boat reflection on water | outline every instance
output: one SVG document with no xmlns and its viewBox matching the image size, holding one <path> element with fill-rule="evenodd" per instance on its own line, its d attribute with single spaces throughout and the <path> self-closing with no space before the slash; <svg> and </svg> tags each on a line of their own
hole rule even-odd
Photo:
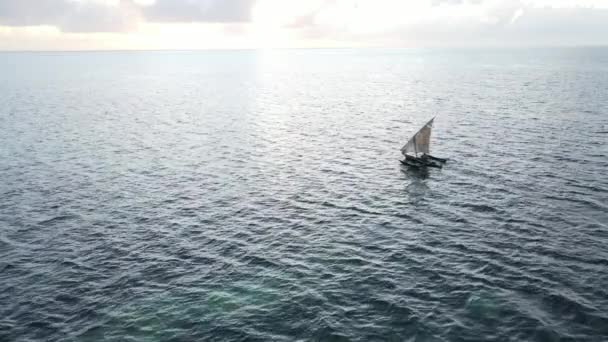
<svg viewBox="0 0 608 342">
<path fill-rule="evenodd" d="M 413 166 L 403 165 L 401 167 L 401 171 L 414 181 L 418 181 L 428 179 L 430 175 L 430 173 L 429 168 Z"/>
<path fill-rule="evenodd" d="M 405 187 L 404 190 L 410 204 L 418 205 L 422 204 L 429 193 L 430 189 L 427 183 L 431 173 L 428 168 L 424 168 L 414 167 L 402 165 L 400 169 L 403 174 L 405 175 L 407 180 L 409 181 Z"/>
</svg>

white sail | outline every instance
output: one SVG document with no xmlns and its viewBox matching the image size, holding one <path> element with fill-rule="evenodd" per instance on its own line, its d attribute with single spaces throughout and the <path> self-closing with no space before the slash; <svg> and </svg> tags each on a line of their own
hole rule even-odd
<svg viewBox="0 0 608 342">
<path fill-rule="evenodd" d="M 419 154 L 417 153 L 430 154 L 430 140 L 432 127 L 434 119 L 434 117 L 422 127 L 401 149 L 403 155 L 410 153 Z"/>
</svg>

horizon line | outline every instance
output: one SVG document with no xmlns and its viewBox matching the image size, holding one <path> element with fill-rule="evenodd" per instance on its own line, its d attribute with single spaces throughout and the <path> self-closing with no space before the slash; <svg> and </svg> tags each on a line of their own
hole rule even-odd
<svg viewBox="0 0 608 342">
<path fill-rule="evenodd" d="M 493 45 L 485 46 L 481 45 L 477 46 L 464 45 L 460 46 L 397 46 L 347 46 L 325 47 L 274 47 L 270 48 L 262 47 L 238 48 L 189 48 L 179 49 L 175 48 L 145 49 L 71 49 L 55 50 L 51 49 L 47 50 L 8 49 L 6 50 L 0 49 L 0 53 L 79 53 L 118 52 L 203 52 L 226 51 L 257 51 L 280 50 L 362 50 L 366 49 L 375 50 L 385 49 L 404 50 L 409 49 L 413 50 L 418 49 L 426 49 L 430 50 L 441 49 L 533 49 L 574 48 L 608 48 L 608 44 L 591 44 L 569 45 L 511 45 L 499 46 Z"/>
</svg>

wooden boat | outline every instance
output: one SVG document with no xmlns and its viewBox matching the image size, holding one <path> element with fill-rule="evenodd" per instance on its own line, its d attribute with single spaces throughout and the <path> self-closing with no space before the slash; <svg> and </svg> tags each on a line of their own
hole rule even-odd
<svg viewBox="0 0 608 342">
<path fill-rule="evenodd" d="M 430 155 L 430 139 L 434 118 L 433 118 L 423 126 L 401 149 L 402 154 L 404 155 L 405 159 L 400 161 L 404 165 L 414 167 L 430 167 L 441 168 L 447 161 L 447 159 L 440 158 Z"/>
</svg>

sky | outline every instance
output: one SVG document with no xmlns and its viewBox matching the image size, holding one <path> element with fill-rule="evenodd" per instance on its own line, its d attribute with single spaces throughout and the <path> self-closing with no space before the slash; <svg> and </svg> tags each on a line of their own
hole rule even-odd
<svg viewBox="0 0 608 342">
<path fill-rule="evenodd" d="M 608 45 L 608 0 L 0 0 L 0 50 L 92 50 L 221 49 L 343 47 L 415 47 L 556 46 Z"/>
</svg>

